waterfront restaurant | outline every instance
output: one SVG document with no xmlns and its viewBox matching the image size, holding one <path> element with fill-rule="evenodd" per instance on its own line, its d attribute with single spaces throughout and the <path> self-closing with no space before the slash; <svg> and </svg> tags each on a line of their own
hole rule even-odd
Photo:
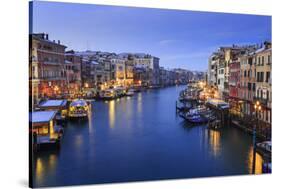
<svg viewBox="0 0 281 189">
<path fill-rule="evenodd" d="M 55 143 L 57 139 L 59 139 L 61 128 L 58 127 L 60 126 L 55 126 L 55 116 L 57 112 L 58 111 L 35 111 L 30 114 L 30 121 L 29 121 L 32 127 L 32 134 L 36 136 L 35 139 L 34 143 L 38 144 L 47 143 Z"/>
</svg>

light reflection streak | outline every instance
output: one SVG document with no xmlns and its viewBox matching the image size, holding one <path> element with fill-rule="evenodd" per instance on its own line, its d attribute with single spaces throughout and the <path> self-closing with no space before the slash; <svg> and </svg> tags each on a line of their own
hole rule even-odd
<svg viewBox="0 0 281 189">
<path fill-rule="evenodd" d="M 115 124 L 115 101 L 113 100 L 109 102 L 109 122 L 110 128 L 114 128 Z"/>
<path fill-rule="evenodd" d="M 260 154 L 256 152 L 256 159 L 255 170 L 255 174 L 262 174 L 262 168 L 263 160 L 261 155 Z M 253 147 L 251 147 L 248 154 L 248 167 L 249 173 L 252 173 L 253 159 Z"/>
<path fill-rule="evenodd" d="M 142 93 L 138 93 L 137 102 L 137 111 L 140 115 L 142 112 Z"/>
<path fill-rule="evenodd" d="M 212 155 L 213 153 L 214 157 L 216 157 L 220 154 L 221 146 L 221 133 L 219 131 L 211 130 L 207 130 L 208 134 L 209 142 L 210 145 L 212 150 Z"/>
<path fill-rule="evenodd" d="M 88 119 L 89 133 L 90 134 L 91 134 L 93 130 L 92 126 L 93 128 L 92 123 L 92 117 L 95 116 L 91 113 L 93 113 L 93 107 L 91 102 L 89 105 Z"/>
</svg>

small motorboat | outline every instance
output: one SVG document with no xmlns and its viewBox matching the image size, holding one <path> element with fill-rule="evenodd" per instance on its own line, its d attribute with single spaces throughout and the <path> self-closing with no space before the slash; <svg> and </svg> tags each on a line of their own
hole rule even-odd
<svg viewBox="0 0 281 189">
<path fill-rule="evenodd" d="M 117 94 L 116 90 L 112 89 L 108 89 L 103 91 L 102 91 L 100 95 L 101 99 L 108 100 L 114 99 L 117 98 L 118 95 Z"/>
<path fill-rule="evenodd" d="M 202 123 L 206 122 L 206 119 L 201 116 L 202 115 L 196 114 L 198 115 L 187 116 L 186 119 L 187 120 L 192 123 Z"/>
<path fill-rule="evenodd" d="M 126 92 L 126 96 L 133 96 L 134 94 L 134 90 L 132 89 L 130 89 Z"/>
<path fill-rule="evenodd" d="M 192 123 L 203 123 L 208 121 L 208 120 L 198 113 L 198 109 L 191 109 L 189 112 L 181 114 L 181 118 L 182 117 L 186 120 Z"/>
<path fill-rule="evenodd" d="M 272 151 L 272 145 L 271 141 L 263 141 L 265 142 L 257 143 L 256 145 L 257 149 L 263 151 L 264 152 L 271 153 Z"/>
</svg>

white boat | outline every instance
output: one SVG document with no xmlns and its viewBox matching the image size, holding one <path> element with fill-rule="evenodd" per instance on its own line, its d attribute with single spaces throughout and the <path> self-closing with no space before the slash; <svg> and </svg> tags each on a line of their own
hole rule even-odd
<svg viewBox="0 0 281 189">
<path fill-rule="evenodd" d="M 133 96 L 134 94 L 134 90 L 133 89 L 129 89 L 126 93 L 127 96 Z"/>
<path fill-rule="evenodd" d="M 85 100 L 79 99 L 77 100 L 75 100 L 70 103 L 69 108 L 69 113 L 68 113 L 70 118 L 84 118 L 88 117 L 89 110 L 89 106 Z"/>
<path fill-rule="evenodd" d="M 101 97 L 104 99 L 113 99 L 117 97 L 116 91 L 113 89 L 106 89 L 108 90 L 104 90 L 102 93 Z"/>
<path fill-rule="evenodd" d="M 114 88 L 114 89 L 116 93 L 117 97 L 121 97 L 126 95 L 126 89 L 125 88 L 120 86 L 121 87 L 118 87 Z"/>
<path fill-rule="evenodd" d="M 272 149 L 272 142 L 270 141 L 263 141 L 265 142 L 258 143 L 256 144 L 257 148 L 263 151 L 271 153 Z"/>
</svg>

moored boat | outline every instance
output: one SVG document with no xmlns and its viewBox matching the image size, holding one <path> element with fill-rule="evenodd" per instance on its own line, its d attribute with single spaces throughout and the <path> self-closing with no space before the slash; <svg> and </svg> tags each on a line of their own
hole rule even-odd
<svg viewBox="0 0 281 189">
<path fill-rule="evenodd" d="M 272 149 L 272 145 L 271 141 L 263 141 L 265 142 L 257 143 L 256 146 L 258 151 L 266 153 L 271 153 Z"/>
<path fill-rule="evenodd" d="M 84 100 L 80 99 L 76 100 L 75 100 L 70 103 L 69 108 L 69 115 L 67 115 L 71 118 L 87 118 L 88 116 L 89 111 L 89 107 L 88 103 Z"/>
<path fill-rule="evenodd" d="M 207 122 L 207 118 L 206 120 L 202 115 L 200 115 L 196 109 L 191 109 L 189 112 L 180 114 L 181 118 L 182 117 L 186 120 L 192 123 L 203 123 Z"/>
<path fill-rule="evenodd" d="M 126 96 L 133 96 L 134 94 L 134 90 L 132 89 L 130 89 L 126 92 Z"/>
<path fill-rule="evenodd" d="M 117 96 L 117 94 L 115 90 L 113 89 L 106 89 L 108 90 L 104 90 L 101 94 L 101 98 L 106 100 L 110 100 L 116 98 Z"/>
</svg>

